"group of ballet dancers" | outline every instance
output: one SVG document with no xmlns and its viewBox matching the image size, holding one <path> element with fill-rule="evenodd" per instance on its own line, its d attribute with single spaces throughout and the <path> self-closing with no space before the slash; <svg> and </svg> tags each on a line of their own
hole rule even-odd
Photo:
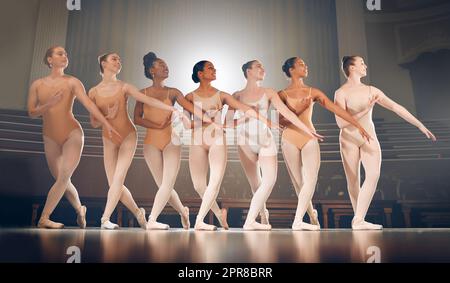
<svg viewBox="0 0 450 283">
<path fill-rule="evenodd" d="M 281 148 L 287 169 L 298 198 L 298 203 L 292 230 L 320 230 L 318 212 L 313 208 L 312 199 L 317 181 L 320 164 L 320 142 L 325 138 L 316 132 L 312 123 L 313 104 L 317 103 L 335 114 L 340 133 L 340 150 L 347 181 L 348 192 L 354 212 L 352 230 L 380 230 L 383 226 L 365 221 L 365 217 L 377 186 L 381 164 L 381 151 L 372 119 L 372 109 L 377 104 L 392 111 L 424 133 L 428 139 L 435 141 L 435 136 L 417 119 L 404 108 L 389 98 L 380 89 L 360 82 L 367 73 L 367 67 L 361 56 L 344 56 L 341 68 L 348 80 L 335 92 L 334 103 L 320 90 L 304 83 L 309 67 L 299 56 L 286 59 L 281 69 L 289 79 L 289 85 L 279 92 L 259 85 L 266 75 L 261 61 L 253 60 L 241 66 L 247 85 L 232 95 L 214 88 L 211 84 L 216 78 L 216 69 L 211 61 L 200 61 L 193 66 L 192 80 L 200 86 L 185 96 L 178 89 L 166 86 L 163 82 L 169 77 L 169 70 L 165 61 L 150 52 L 143 57 L 144 74 L 153 84 L 141 90 L 130 84 L 117 79 L 122 67 L 119 55 L 113 52 L 101 55 L 98 59 L 102 81 L 87 92 L 79 79 L 64 73 L 68 65 L 68 56 L 62 45 L 48 48 L 43 60 L 50 70 L 50 74 L 33 82 L 29 90 L 28 107 L 29 115 L 34 118 L 42 116 L 45 154 L 50 171 L 55 181 L 49 192 L 38 224 L 39 228 L 61 229 L 65 225 L 50 220 L 50 216 L 64 194 L 77 212 L 77 223 L 81 229 L 86 227 L 86 207 L 82 205 L 71 177 L 81 158 L 84 140 L 83 130 L 71 111 L 76 97 L 90 113 L 92 127 L 102 127 L 102 133 L 105 170 L 109 186 L 106 205 L 101 220 L 101 229 L 118 229 L 118 225 L 109 220 L 119 200 L 132 212 L 142 229 L 169 229 L 169 225 L 156 221 L 168 202 L 179 213 L 184 230 L 190 228 L 189 209 L 183 205 L 174 187 L 181 160 L 181 141 L 172 124 L 175 118 L 182 122 L 184 127 L 192 130 L 189 155 L 189 167 L 194 188 L 202 199 L 194 226 L 196 230 L 217 230 L 216 226 L 204 222 L 205 217 L 211 209 L 222 228 L 229 229 L 226 217 L 216 202 L 227 162 L 226 128 L 236 129 L 240 161 L 253 193 L 243 230 L 271 230 L 266 202 L 277 178 L 277 145 L 270 129 L 281 129 Z M 135 123 L 147 129 L 143 151 L 147 164 L 158 188 L 150 214 L 146 220 L 145 210 L 138 207 L 124 181 L 136 150 L 137 136 Z M 130 96 L 136 100 L 133 122 L 128 113 L 127 102 Z M 268 118 L 270 106 L 280 115 L 279 122 Z M 361 187 L 360 174 L 361 162 L 365 170 L 365 178 Z M 311 223 L 302 222 L 306 212 Z M 174 107 L 176 101 L 185 111 Z M 225 114 L 224 105 L 229 106 Z M 255 221 L 259 214 L 260 222 Z"/>
</svg>

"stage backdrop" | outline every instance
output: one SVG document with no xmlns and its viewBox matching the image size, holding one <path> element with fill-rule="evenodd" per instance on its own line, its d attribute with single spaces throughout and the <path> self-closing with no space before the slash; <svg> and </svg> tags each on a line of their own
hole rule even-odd
<svg viewBox="0 0 450 283">
<path fill-rule="evenodd" d="M 167 62 L 170 69 L 170 77 L 167 81 L 168 85 L 179 88 L 184 94 L 197 88 L 191 79 L 192 67 L 196 62 L 204 59 L 212 61 L 217 69 L 217 80 L 213 85 L 219 89 L 231 93 L 244 87 L 245 80 L 241 70 L 242 64 L 253 59 L 260 59 L 265 66 L 267 74 L 264 85 L 279 89 L 287 86 L 288 82 L 280 68 L 286 59 L 293 56 L 301 56 L 310 66 L 307 83 L 319 87 L 331 97 L 339 82 L 339 64 L 337 40 L 335 1 L 328 0 L 314 1 L 236 0 L 227 1 L 211 0 L 186 1 L 182 0 L 157 1 L 137 0 L 124 1 L 93 0 L 83 1 L 82 11 L 69 13 L 66 47 L 72 59 L 68 71 L 81 79 L 88 89 L 100 80 L 97 56 L 102 53 L 110 51 L 118 52 L 123 60 L 123 68 L 121 78 L 140 87 L 148 86 L 150 82 L 143 75 L 142 57 L 149 51 L 153 51 Z M 314 118 L 319 121 L 334 121 L 331 116 L 318 109 Z"/>
</svg>

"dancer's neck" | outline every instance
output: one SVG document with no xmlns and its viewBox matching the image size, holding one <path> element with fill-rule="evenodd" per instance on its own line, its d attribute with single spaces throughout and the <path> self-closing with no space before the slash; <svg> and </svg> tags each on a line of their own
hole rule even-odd
<svg viewBox="0 0 450 283">
<path fill-rule="evenodd" d="M 152 87 L 156 89 L 164 89 L 165 87 L 164 81 L 166 80 L 159 78 L 154 78 L 153 80 Z"/>
<path fill-rule="evenodd" d="M 199 86 L 198 89 L 201 92 L 207 92 L 209 91 L 214 88 L 211 86 L 211 82 L 209 81 L 201 81 Z"/>
<path fill-rule="evenodd" d="M 303 78 L 299 77 L 300 78 L 293 78 L 291 79 L 290 88 L 303 88 L 307 86 L 304 83 Z"/>
<path fill-rule="evenodd" d="M 262 81 L 251 78 L 248 78 L 247 81 L 246 86 L 244 90 L 249 92 L 253 92 L 259 90 L 261 87 L 261 82 Z"/>
<path fill-rule="evenodd" d="M 103 74 L 103 80 L 101 80 L 105 83 L 112 83 L 117 82 L 117 75 L 111 72 L 107 71 L 106 70 Z"/>
<path fill-rule="evenodd" d="M 361 78 L 362 77 L 353 74 L 349 74 L 351 75 L 347 78 L 347 84 L 349 84 L 351 86 L 357 86 L 362 85 Z"/>
<path fill-rule="evenodd" d="M 64 72 L 64 68 L 53 68 L 52 67 L 51 72 L 49 76 L 50 78 L 55 79 L 61 77 L 65 75 Z"/>
</svg>

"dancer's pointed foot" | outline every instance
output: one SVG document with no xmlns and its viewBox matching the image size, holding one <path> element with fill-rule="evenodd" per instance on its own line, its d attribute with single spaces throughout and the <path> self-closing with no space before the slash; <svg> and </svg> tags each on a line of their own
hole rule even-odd
<svg viewBox="0 0 450 283">
<path fill-rule="evenodd" d="M 202 221 L 197 221 L 194 227 L 195 230 L 209 231 L 213 231 L 217 230 L 217 227 L 213 225 L 207 224 Z"/>
<path fill-rule="evenodd" d="M 189 209 L 188 207 L 184 207 L 184 209 L 183 214 L 180 214 L 181 218 L 181 222 L 184 229 L 189 230 L 190 226 L 189 213 Z"/>
<path fill-rule="evenodd" d="M 250 230 L 267 231 L 272 229 L 271 225 L 265 224 L 261 224 L 255 221 L 251 223 L 245 223 L 243 227 L 244 230 Z"/>
<path fill-rule="evenodd" d="M 266 209 L 264 209 L 264 213 L 260 213 L 261 220 L 261 224 L 264 224 L 269 225 L 269 211 Z"/>
<path fill-rule="evenodd" d="M 146 225 L 146 229 L 149 230 L 168 230 L 170 228 L 169 225 L 155 221 L 156 220 L 152 220 L 149 216 L 149 220 Z"/>
<path fill-rule="evenodd" d="M 352 229 L 355 230 L 382 230 L 383 228 L 383 226 L 378 224 L 374 224 L 360 219 L 355 217 L 354 217 L 352 221 Z"/>
<path fill-rule="evenodd" d="M 87 209 L 86 206 L 82 205 L 80 208 L 80 209 L 77 214 L 77 222 L 78 226 L 82 229 L 85 229 L 86 227 L 86 213 Z"/>
<path fill-rule="evenodd" d="M 301 221 L 294 221 L 293 225 L 292 226 L 292 230 L 296 231 L 301 230 L 315 231 L 320 230 L 320 226 L 307 223 L 305 223 Z"/>
<path fill-rule="evenodd" d="M 38 223 L 37 227 L 39 228 L 50 229 L 60 229 L 64 228 L 64 224 L 52 221 L 50 219 L 46 218 L 41 218 Z"/>
<path fill-rule="evenodd" d="M 136 215 L 135 215 L 139 225 L 142 229 L 146 229 L 147 223 L 145 215 L 145 209 L 143 208 L 139 208 L 138 213 L 137 211 Z"/>
<path fill-rule="evenodd" d="M 320 229 L 320 225 L 318 217 L 318 211 L 315 209 L 313 209 L 313 212 L 311 216 L 310 214 L 310 221 L 312 225 L 315 225 L 319 227 Z"/>
<path fill-rule="evenodd" d="M 218 219 L 220 226 L 226 230 L 230 229 L 229 228 L 229 226 L 227 222 L 227 211 L 226 209 L 222 209 L 221 212 L 220 217 L 218 217 Z"/>
<path fill-rule="evenodd" d="M 102 219 L 101 222 L 101 229 L 110 230 L 112 230 L 119 229 L 119 225 L 116 224 L 111 222 L 109 219 Z"/>
</svg>

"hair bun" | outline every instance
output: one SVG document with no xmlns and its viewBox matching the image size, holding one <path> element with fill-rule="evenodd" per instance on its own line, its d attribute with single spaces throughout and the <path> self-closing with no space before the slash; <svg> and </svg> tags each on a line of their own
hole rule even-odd
<svg viewBox="0 0 450 283">
<path fill-rule="evenodd" d="M 154 62 L 158 59 L 155 53 L 153 52 L 148 52 L 143 58 L 144 71 L 144 75 L 149 79 L 153 79 L 153 77 L 150 73 L 148 69 L 152 67 Z"/>
<path fill-rule="evenodd" d="M 150 52 L 148 53 L 143 57 L 143 61 L 144 65 L 148 65 L 148 63 L 152 62 L 157 59 L 157 57 L 155 53 L 154 52 Z"/>
</svg>

